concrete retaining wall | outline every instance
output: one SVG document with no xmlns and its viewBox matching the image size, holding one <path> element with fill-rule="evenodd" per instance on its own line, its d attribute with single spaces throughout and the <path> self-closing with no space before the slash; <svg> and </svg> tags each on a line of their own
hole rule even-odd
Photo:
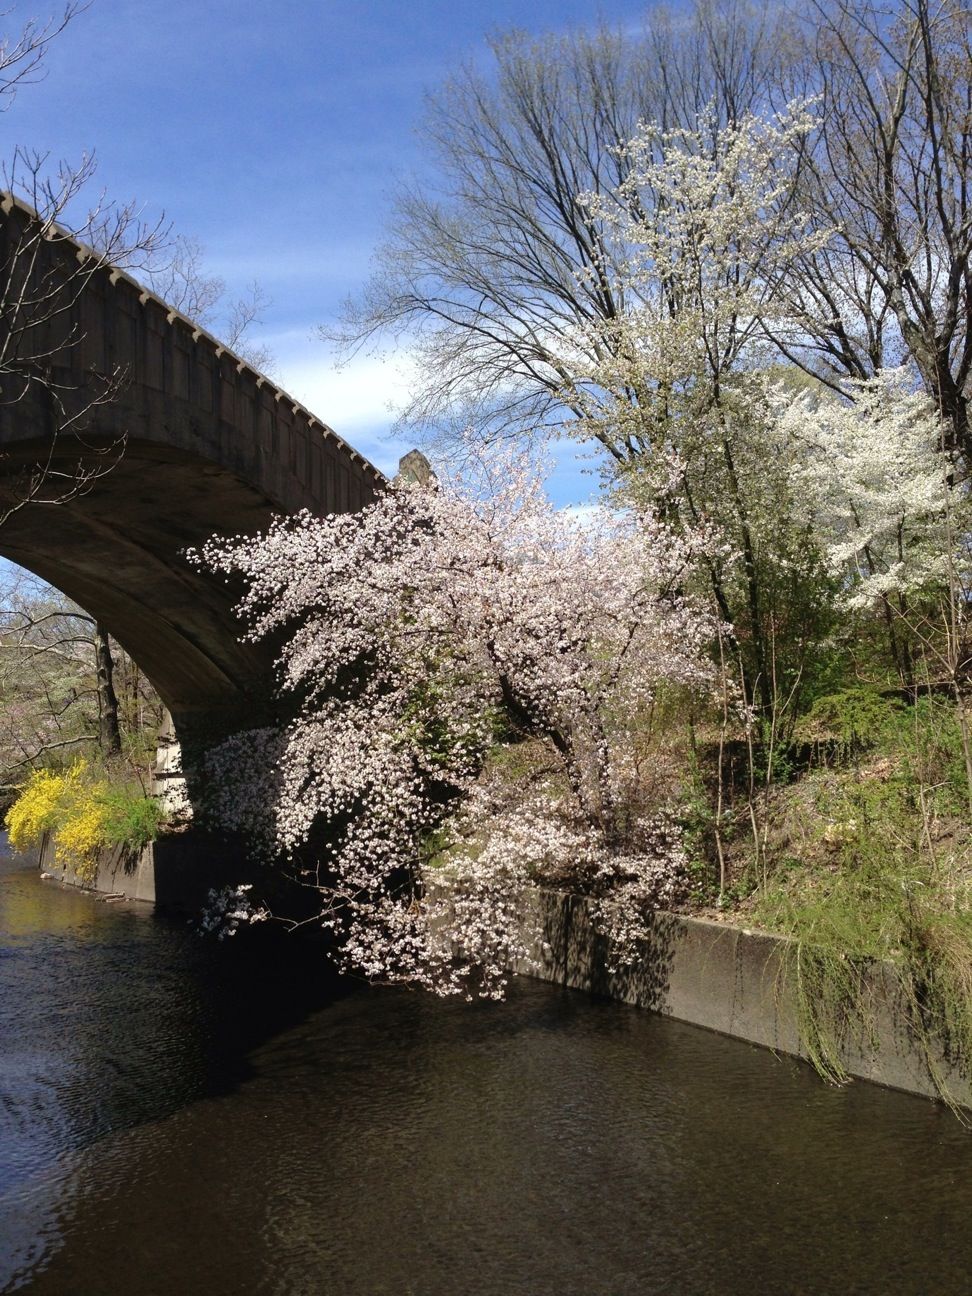
<svg viewBox="0 0 972 1296">
<path fill-rule="evenodd" d="M 238 844 L 191 828 L 187 831 L 163 835 L 139 853 L 117 847 L 103 852 L 93 878 L 81 879 L 73 868 L 64 866 L 56 861 L 52 844 L 45 838 L 40 852 L 40 869 L 59 882 L 101 893 L 123 895 L 131 899 L 154 903 L 165 909 L 197 915 L 205 904 L 209 890 L 254 880 L 254 868 Z"/>
<path fill-rule="evenodd" d="M 93 876 L 82 879 L 74 868 L 56 860 L 50 836 L 46 835 L 41 847 L 39 863 L 41 871 L 63 884 L 103 893 L 124 895 L 132 899 L 155 902 L 154 872 L 151 848 L 140 852 L 133 852 L 122 847 L 116 847 L 104 852 Z"/>
<path fill-rule="evenodd" d="M 636 967 L 617 974 L 607 971 L 607 941 L 594 930 L 585 898 L 547 890 L 531 890 L 523 895 L 523 929 L 532 959 L 515 967 L 522 974 L 629 1003 L 777 1051 L 807 1058 L 801 1039 L 793 983 L 786 964 L 787 944 L 782 938 L 715 921 L 664 913 L 655 914 L 648 953 Z M 83 883 L 72 870 L 59 867 L 46 840 L 41 851 L 40 868 L 61 882 L 192 912 L 201 910 L 210 887 L 241 881 L 245 863 L 237 846 L 195 831 L 161 838 L 136 856 L 119 849 L 107 852 L 92 881 Z M 972 1085 L 942 1053 L 930 1059 L 916 1042 L 901 989 L 891 969 L 875 963 L 866 977 L 867 1025 L 850 1023 L 842 1051 L 843 1065 L 852 1076 L 928 1097 L 939 1097 L 930 1067 L 935 1067 L 954 1101 L 972 1109 Z"/>
<path fill-rule="evenodd" d="M 656 914 L 647 957 L 634 969 L 616 975 L 606 971 L 606 942 L 594 931 L 585 898 L 547 891 L 533 891 L 524 900 L 529 907 L 524 929 L 542 933 L 529 942 L 536 966 L 520 965 L 517 972 L 623 1001 L 788 1054 L 808 1056 L 800 1038 L 794 988 L 785 962 L 786 942 L 781 938 L 715 921 L 662 913 Z M 866 977 L 867 1025 L 850 1023 L 842 1052 L 843 1064 L 851 1075 L 924 1096 L 939 1097 L 925 1053 L 918 1047 L 900 987 L 891 969 L 876 963 Z M 972 1108 L 972 1086 L 941 1053 L 932 1059 L 955 1102 Z"/>
</svg>

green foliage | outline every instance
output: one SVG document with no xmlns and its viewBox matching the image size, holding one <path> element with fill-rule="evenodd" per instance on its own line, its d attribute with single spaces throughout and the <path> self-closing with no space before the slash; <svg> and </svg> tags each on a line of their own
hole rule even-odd
<svg viewBox="0 0 972 1296">
<path fill-rule="evenodd" d="M 649 455 L 614 467 L 614 493 L 623 504 L 637 508 L 654 507 L 677 523 L 703 514 L 731 544 L 733 556 L 701 565 L 698 580 L 707 595 L 713 596 L 720 614 L 733 628 L 730 669 L 736 684 L 741 670 L 748 696 L 766 710 L 771 692 L 781 701 L 789 699 L 785 720 L 799 709 L 800 697 L 818 689 L 823 646 L 839 631 L 838 583 L 825 564 L 816 538 L 793 504 L 789 464 L 779 452 L 769 432 L 758 387 L 747 374 L 722 388 L 722 417 L 689 420 L 674 439 L 683 461 L 683 473 L 674 488 Z"/>
<path fill-rule="evenodd" d="M 817 749 L 830 748 L 838 760 L 845 760 L 877 746 L 889 732 L 902 708 L 900 701 L 888 698 L 872 686 L 855 685 L 818 697 L 812 704 L 807 714 L 798 721 L 794 730 L 794 741 L 810 744 Z"/>
<path fill-rule="evenodd" d="M 685 783 L 678 801 L 677 816 L 691 884 L 691 896 L 694 903 L 703 904 L 715 900 L 718 893 L 719 876 L 714 847 L 716 813 L 697 763 L 693 761 L 691 776 Z"/>
<path fill-rule="evenodd" d="M 490 748 L 487 760 L 487 772 L 513 787 L 535 787 L 543 781 L 562 781 L 562 774 L 556 763 L 551 760 L 549 752 L 543 743 L 533 739 L 524 739 L 508 731 L 500 734 L 499 740 Z"/>
<path fill-rule="evenodd" d="M 9 809 L 5 821 L 12 845 L 20 851 L 39 846 L 46 833 L 52 834 L 57 863 L 74 868 L 81 880 L 93 879 L 100 853 L 115 846 L 134 852 L 140 850 L 157 836 L 163 817 L 159 803 L 136 785 L 113 783 L 102 773 L 94 771 L 83 761 L 78 761 L 66 772 L 57 774 L 44 770 L 34 771 Z"/>
<path fill-rule="evenodd" d="M 972 1057 L 972 913 L 968 909 L 970 877 L 953 863 L 933 865 L 901 849 L 895 856 L 858 853 L 856 863 L 826 872 L 804 871 L 761 896 L 754 912 L 759 923 L 790 938 L 785 970 L 796 993 L 802 1039 L 819 1074 L 836 1083 L 848 1079 L 842 1056 L 848 1040 L 854 1038 L 864 1047 L 875 1042 L 876 1028 L 872 1000 L 877 984 L 871 969 L 879 962 L 888 969 L 908 1014 L 908 1024 L 943 1099 L 951 1099 L 937 1060 L 940 1050 L 967 1075 Z"/>
<path fill-rule="evenodd" d="M 430 770 L 449 770 L 457 760 L 467 762 L 471 769 L 478 769 L 485 757 L 484 732 L 494 739 L 498 737 L 502 721 L 498 710 L 482 715 L 483 725 L 474 727 L 460 724 L 451 718 L 456 714 L 455 697 L 469 686 L 474 678 L 472 672 L 451 653 L 441 652 L 435 660 L 428 663 L 430 673 L 413 687 L 409 703 L 403 708 L 400 741 L 415 748 Z"/>
<path fill-rule="evenodd" d="M 911 708 L 902 708 L 895 713 L 891 731 L 892 741 L 901 758 L 900 777 L 910 784 L 913 792 L 921 786 L 925 798 L 930 800 L 937 814 L 951 814 L 967 818 L 969 794 L 961 730 L 954 703 L 947 697 L 927 695 L 918 698 Z"/>
<path fill-rule="evenodd" d="M 799 732 L 805 740 L 828 746 L 827 759 L 788 787 L 775 786 L 763 821 L 774 873 L 787 857 L 796 857 L 809 866 L 858 868 L 866 864 L 894 866 L 903 858 L 935 855 L 934 840 L 960 840 L 967 830 L 967 789 L 961 731 L 954 706 L 947 698 L 926 696 L 909 705 L 865 689 L 849 689 L 816 703 Z"/>
<path fill-rule="evenodd" d="M 153 797 L 144 795 L 138 786 L 108 784 L 100 794 L 100 801 L 105 811 L 105 844 L 124 846 L 136 851 L 143 849 L 157 837 L 163 820 L 163 815 L 159 802 Z"/>
<path fill-rule="evenodd" d="M 951 1099 L 937 1059 L 942 1053 L 967 1073 L 972 1063 L 972 848 L 967 821 L 967 794 L 960 731 L 954 706 L 948 698 L 926 695 L 910 705 L 863 688 L 849 688 L 819 700 L 807 715 L 806 739 L 827 744 L 853 767 L 817 770 L 779 794 L 775 807 L 772 870 L 752 905 L 755 921 L 790 938 L 786 970 L 796 993 L 802 1035 L 808 1054 L 820 1073 L 835 1082 L 846 1079 L 842 1052 L 850 1037 L 866 1048 L 875 1031 L 873 964 L 886 965 L 908 1014 L 909 1025 L 942 1098 Z"/>
</svg>

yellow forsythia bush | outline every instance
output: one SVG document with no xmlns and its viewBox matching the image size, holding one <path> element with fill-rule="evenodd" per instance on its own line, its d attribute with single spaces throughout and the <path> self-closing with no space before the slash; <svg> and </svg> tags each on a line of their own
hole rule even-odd
<svg viewBox="0 0 972 1296">
<path fill-rule="evenodd" d="M 85 761 L 79 760 L 65 774 L 41 770 L 34 772 L 7 813 L 5 824 L 12 847 L 21 851 L 38 846 L 45 832 L 52 833 L 56 863 L 73 867 L 82 881 L 93 878 L 101 850 L 120 844 L 136 849 L 153 839 L 161 821 L 161 813 L 156 802 L 136 788 L 114 785 L 106 777 L 91 773 Z"/>
<path fill-rule="evenodd" d="M 34 771 L 20 794 L 8 811 L 4 824 L 11 844 L 17 851 L 24 851 L 39 844 L 44 833 L 53 830 L 57 824 L 70 775 L 42 770 Z"/>
<path fill-rule="evenodd" d="M 80 789 L 63 822 L 58 825 L 54 832 L 55 859 L 58 864 L 74 864 L 82 877 L 96 868 L 98 851 L 110 844 L 107 833 L 108 809 L 99 798 L 97 785 L 90 785 Z"/>
</svg>

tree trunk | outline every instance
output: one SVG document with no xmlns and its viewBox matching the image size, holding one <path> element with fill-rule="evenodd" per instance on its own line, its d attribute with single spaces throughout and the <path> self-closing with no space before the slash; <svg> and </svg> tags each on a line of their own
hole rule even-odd
<svg viewBox="0 0 972 1296">
<path fill-rule="evenodd" d="M 103 754 L 107 757 L 118 756 L 122 752 L 118 701 L 113 682 L 114 665 L 107 632 L 101 623 L 97 623 L 95 630 L 95 646 L 97 689 L 99 708 L 99 743 Z"/>
</svg>

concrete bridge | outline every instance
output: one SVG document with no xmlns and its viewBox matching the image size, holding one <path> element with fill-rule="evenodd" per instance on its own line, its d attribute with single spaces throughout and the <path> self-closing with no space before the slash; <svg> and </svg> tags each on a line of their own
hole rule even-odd
<svg viewBox="0 0 972 1296">
<path fill-rule="evenodd" d="M 184 749 L 262 721 L 272 708 L 271 647 L 240 644 L 232 588 L 186 564 L 182 551 L 216 533 L 236 535 L 263 530 L 274 516 L 307 508 L 317 514 L 358 510 L 384 482 L 381 473 L 318 418 L 211 335 L 55 226 L 44 227 L 31 212 L 6 195 L 0 208 L 0 554 L 54 584 L 105 624 L 152 681 L 169 709 Z"/>
</svg>

